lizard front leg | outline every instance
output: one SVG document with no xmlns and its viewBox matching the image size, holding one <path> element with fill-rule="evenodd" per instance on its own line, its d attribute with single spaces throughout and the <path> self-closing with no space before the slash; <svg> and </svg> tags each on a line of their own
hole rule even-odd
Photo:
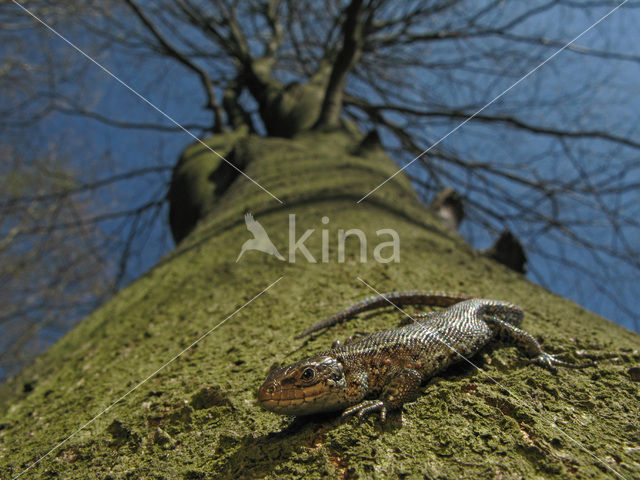
<svg viewBox="0 0 640 480">
<path fill-rule="evenodd" d="M 345 410 L 342 415 L 345 416 L 357 413 L 359 418 L 373 411 L 380 411 L 381 420 L 385 422 L 387 411 L 401 408 L 403 404 L 415 400 L 419 393 L 422 380 L 422 376 L 417 370 L 406 368 L 399 371 L 389 382 L 385 387 L 378 399 L 363 401 Z"/>
</svg>

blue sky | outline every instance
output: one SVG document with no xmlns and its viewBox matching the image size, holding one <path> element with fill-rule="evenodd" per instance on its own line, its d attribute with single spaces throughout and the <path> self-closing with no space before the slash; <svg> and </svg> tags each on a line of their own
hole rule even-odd
<svg viewBox="0 0 640 480">
<path fill-rule="evenodd" d="M 137 168 L 165 166 L 166 170 L 100 190 L 90 199 L 97 212 L 124 208 L 145 198 L 156 198 L 166 193 L 171 169 L 181 151 L 193 141 L 185 132 L 121 129 L 88 118 L 55 113 L 28 131 L 30 149 L 44 149 L 55 143 L 86 182 Z M 595 125 L 612 133 L 626 134 L 637 131 L 640 102 L 640 65 L 637 61 L 615 60 L 587 56 L 565 51 L 505 95 L 486 111 L 502 113 L 520 111 L 526 103 L 528 120 L 566 127 L 565 112 L 570 113 L 575 126 L 577 110 L 584 129 Z M 640 275 L 637 268 L 622 261 L 610 261 L 602 277 L 595 277 L 576 269 L 572 271 L 544 257 L 546 252 L 592 270 L 602 268 L 593 254 L 575 247 L 552 235 L 538 233 L 514 219 L 508 225 L 516 234 L 519 230 L 532 239 L 538 251 L 528 251 L 532 280 L 543 282 L 550 289 L 628 328 L 639 330 L 634 320 L 601 291 L 603 278 L 625 308 L 634 311 Z M 87 51 L 120 78 L 182 124 L 210 124 L 210 115 L 202 108 L 205 98 L 197 80 L 174 62 L 112 48 L 105 50 L 92 48 L 82 30 L 59 32 Z M 514 169 L 523 169 L 520 160 L 527 159 L 531 176 L 560 176 L 573 174 L 561 159 L 565 152 L 545 137 L 520 134 L 499 124 L 484 124 L 473 120 L 445 140 L 441 146 L 476 159 L 489 160 L 496 159 L 504 165 L 514 162 Z M 169 121 L 49 32 L 41 31 L 34 34 L 34 41 L 46 43 L 61 58 L 71 58 L 82 74 L 63 81 L 62 91 L 82 92 L 83 106 L 108 117 L 171 126 Z M 501 79 L 476 73 L 457 73 L 460 84 L 453 86 L 434 77 L 429 86 L 429 96 L 450 103 L 484 105 L 534 67 L 516 56 L 505 56 L 504 75 Z M 620 53 L 640 55 L 640 9 L 624 7 L 578 41 L 579 46 L 606 49 Z M 137 245 L 123 285 L 129 283 L 151 267 L 172 248 L 165 206 L 154 223 L 145 242 Z M 536 18 L 522 28 L 543 31 L 550 38 L 571 39 L 607 10 L 603 9 L 569 16 L 561 22 L 543 17 Z M 460 119 L 438 125 L 430 124 L 428 131 L 417 126 L 412 130 L 418 142 L 428 148 L 429 142 L 444 136 L 459 123 Z M 460 231 L 475 248 L 488 248 L 496 234 L 465 221 Z M 611 154 L 604 142 L 586 140 L 583 147 L 590 151 L 582 160 L 587 171 L 591 163 L 601 165 L 603 156 Z M 640 215 L 638 191 L 631 191 L 618 200 L 630 215 Z M 114 220 L 101 226 L 107 235 L 125 238 L 128 227 Z M 582 233 L 588 237 L 608 239 L 610 227 L 590 225 Z M 564 204 L 568 218 L 591 214 L 577 203 Z M 63 332 L 59 327 L 41 332 L 44 344 L 54 342 Z M 623 181 L 629 184 L 640 182 L 640 169 L 634 169 Z M 640 244 L 638 230 L 630 228 L 626 235 L 636 247 Z M 480 45 L 470 42 L 464 48 L 492 49 L 491 40 Z M 419 87 L 412 94 L 417 105 L 426 97 Z M 475 191 L 460 192 L 481 202 L 487 199 Z M 436 47 L 428 54 L 435 59 L 449 55 Z M 397 159 L 400 166 L 412 158 L 406 155 Z M 465 175 L 448 167 L 447 175 Z M 419 169 L 411 168 L 413 175 L 421 176 Z M 540 104 L 529 105 L 532 95 Z M 502 40 L 494 39 L 496 49 Z"/>
</svg>

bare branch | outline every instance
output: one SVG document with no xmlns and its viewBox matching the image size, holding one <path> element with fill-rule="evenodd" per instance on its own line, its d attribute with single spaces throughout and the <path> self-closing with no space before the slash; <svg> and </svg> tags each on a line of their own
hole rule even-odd
<svg viewBox="0 0 640 480">
<path fill-rule="evenodd" d="M 133 0 L 124 0 L 140 20 L 146 27 L 167 54 L 189 69 L 196 73 L 200 79 L 206 94 L 207 100 L 206 108 L 212 111 L 214 116 L 213 132 L 221 132 L 225 130 L 223 111 L 219 104 L 218 104 L 214 88 L 214 83 L 207 72 L 183 54 L 168 41 L 153 22 Z"/>
<path fill-rule="evenodd" d="M 336 57 L 324 97 L 320 115 L 316 124 L 316 128 L 334 127 L 338 122 L 342 108 L 344 88 L 348 72 L 357 61 L 362 52 L 363 36 L 363 0 L 352 0 L 350 4 L 345 11 L 345 20 L 343 24 L 343 43 L 342 48 Z M 368 18 L 371 19 L 372 13 Z"/>
</svg>

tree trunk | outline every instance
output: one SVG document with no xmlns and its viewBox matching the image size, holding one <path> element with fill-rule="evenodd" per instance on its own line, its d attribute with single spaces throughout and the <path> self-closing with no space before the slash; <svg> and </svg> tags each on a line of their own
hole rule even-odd
<svg viewBox="0 0 640 480">
<path fill-rule="evenodd" d="M 637 373 L 639 336 L 550 293 L 470 248 L 457 234 L 448 232 L 417 199 L 406 177 L 398 175 L 361 204 L 355 202 L 398 168 L 381 151 L 366 149 L 366 156 L 357 156 L 360 135 L 346 130 L 332 133 L 305 133 L 291 139 L 243 137 L 227 133 L 213 139 L 220 152 L 233 152 L 234 163 L 244 165 L 246 173 L 285 202 L 282 206 L 242 176 L 226 183 L 195 228 L 163 261 L 76 327 L 3 389 L 0 426 L 0 477 L 11 479 L 222 321 L 224 323 L 35 466 L 23 478 L 392 478 L 614 478 L 613 470 L 628 479 L 640 476 L 640 446 Z M 489 348 L 472 359 L 483 371 L 464 363 L 429 381 L 419 398 L 381 424 L 376 414 L 361 421 L 332 414 L 293 419 L 261 410 L 255 402 L 256 391 L 273 362 L 290 362 L 328 348 L 335 339 L 400 324 L 401 316 L 391 309 L 352 320 L 308 342 L 294 341 L 293 336 L 318 320 L 372 294 L 358 276 L 380 291 L 423 289 L 451 290 L 518 303 L 526 312 L 523 328 L 541 339 L 548 353 L 569 352 L 570 361 L 600 360 L 596 368 L 550 372 L 529 363 L 513 348 Z M 287 261 L 256 251 L 246 251 L 236 264 L 242 244 L 251 237 L 242 215 L 250 211 Z M 400 263 L 379 263 L 372 258 L 375 246 L 390 240 L 380 229 L 394 229 L 400 237 Z M 288 255 L 290 213 L 296 215 L 296 240 L 308 229 L 316 229 L 303 244 L 318 263 L 310 263 L 299 249 L 293 264 Z M 361 262 L 357 238 L 348 237 L 344 262 L 338 262 L 338 229 L 361 229 L 368 243 L 365 262 Z M 215 188 L 215 155 L 203 170 Z M 282 276 L 278 283 L 231 317 L 237 309 Z M 328 262 L 322 262 L 323 229 L 327 231 Z"/>
</svg>

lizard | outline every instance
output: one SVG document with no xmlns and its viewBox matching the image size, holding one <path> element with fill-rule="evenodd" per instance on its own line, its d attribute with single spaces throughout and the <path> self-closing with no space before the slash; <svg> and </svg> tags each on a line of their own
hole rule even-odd
<svg viewBox="0 0 640 480">
<path fill-rule="evenodd" d="M 295 337 L 299 338 L 329 327 L 363 312 L 387 305 L 409 304 L 443 306 L 448 308 L 435 312 L 412 316 L 419 319 L 410 324 L 389 330 L 379 331 L 341 343 L 335 341 L 331 349 L 284 367 L 273 367 L 258 392 L 258 402 L 265 409 L 281 414 L 298 416 L 340 410 L 343 416 L 356 414 L 360 417 L 378 410 L 382 422 L 386 419 L 387 411 L 398 409 L 417 398 L 423 383 L 452 364 L 475 355 L 487 344 L 495 340 L 513 344 L 532 358 L 535 363 L 554 371 L 556 366 L 571 368 L 584 368 L 594 364 L 574 364 L 565 362 L 543 351 L 537 340 L 530 334 L 519 328 L 524 316 L 523 308 L 506 301 L 478 298 L 467 295 L 443 292 L 410 291 L 406 292 L 392 292 L 368 298 L 318 323 Z"/>
</svg>

